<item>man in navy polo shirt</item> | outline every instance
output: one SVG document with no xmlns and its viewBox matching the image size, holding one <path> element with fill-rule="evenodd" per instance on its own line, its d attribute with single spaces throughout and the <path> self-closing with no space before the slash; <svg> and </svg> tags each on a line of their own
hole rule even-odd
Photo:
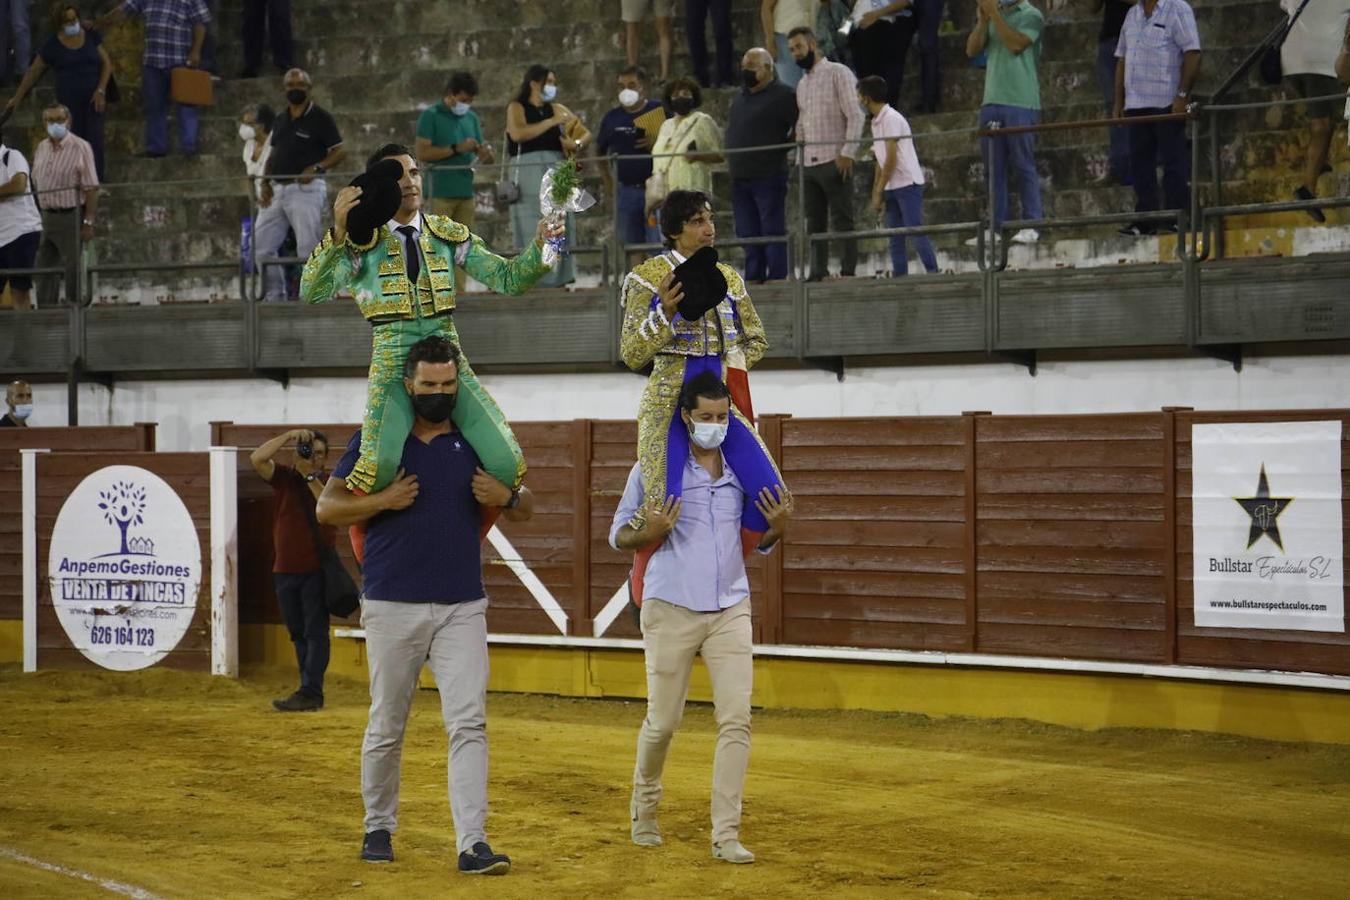
<svg viewBox="0 0 1350 900">
<path fill-rule="evenodd" d="M 362 792 L 366 812 L 362 859 L 372 862 L 393 861 L 391 834 L 396 830 L 402 741 L 418 674 L 424 662 L 430 664 L 441 698 L 443 720 L 449 736 L 449 787 L 461 872 L 468 874 L 506 874 L 511 860 L 490 850 L 484 829 L 487 811 L 487 742 L 484 727 L 488 666 L 485 613 L 488 604 L 483 585 L 480 546 L 480 506 L 501 507 L 506 520 L 523 521 L 532 517 L 533 500 L 525 487 L 514 490 L 482 471 L 476 453 L 449 420 L 457 394 L 458 347 L 441 336 L 430 336 L 413 345 L 405 362 L 404 385 L 411 395 L 416 416 L 412 432 L 405 444 L 398 478 L 387 487 L 370 495 L 354 495 L 344 483 L 359 456 L 360 432 L 354 435 L 318 501 L 317 516 L 322 523 L 341 527 L 368 520 L 361 619 L 365 630 L 372 700 L 362 751 Z"/>
</svg>

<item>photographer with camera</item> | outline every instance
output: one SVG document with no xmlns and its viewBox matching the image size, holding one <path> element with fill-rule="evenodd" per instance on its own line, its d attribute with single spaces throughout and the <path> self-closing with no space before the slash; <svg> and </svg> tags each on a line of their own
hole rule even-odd
<svg viewBox="0 0 1350 900">
<path fill-rule="evenodd" d="M 330 656 L 329 615 L 324 596 L 324 583 L 316 537 L 331 547 L 335 540 L 334 528 L 318 525 L 314 507 L 328 476 L 325 467 L 329 442 L 322 432 L 306 429 L 293 429 L 271 439 L 253 451 L 249 459 L 256 472 L 272 486 L 274 497 L 273 545 L 274 553 L 273 575 L 276 594 L 287 629 L 294 644 L 300 673 L 300 688 L 288 697 L 273 700 L 273 707 L 282 712 L 316 711 L 323 707 L 323 680 Z M 294 466 L 273 461 L 279 450 L 294 441 Z"/>
</svg>

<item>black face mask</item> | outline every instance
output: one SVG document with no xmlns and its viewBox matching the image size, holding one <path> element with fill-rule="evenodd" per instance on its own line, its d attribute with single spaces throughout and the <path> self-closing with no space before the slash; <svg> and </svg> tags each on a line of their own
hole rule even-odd
<svg viewBox="0 0 1350 900">
<path fill-rule="evenodd" d="M 308 96 L 308 91 L 304 89 L 291 89 L 286 92 L 286 98 L 290 104 L 297 106 L 305 102 Z"/>
<path fill-rule="evenodd" d="M 683 116 L 689 114 L 694 108 L 694 102 L 692 98 L 676 98 L 671 100 L 670 105 L 672 110 L 675 114 Z"/>
<path fill-rule="evenodd" d="M 434 424 L 439 424 L 449 419 L 453 411 L 457 398 L 455 394 L 436 393 L 434 394 L 413 394 L 412 399 L 414 409 L 418 416 Z"/>
<path fill-rule="evenodd" d="M 746 69 L 741 69 L 741 75 L 742 83 L 745 88 L 749 90 L 757 86 L 759 80 L 758 75 L 754 70 Z"/>
<path fill-rule="evenodd" d="M 796 60 L 797 65 L 803 69 L 809 71 L 813 66 L 816 58 L 814 51 L 809 51 L 804 58 Z"/>
</svg>

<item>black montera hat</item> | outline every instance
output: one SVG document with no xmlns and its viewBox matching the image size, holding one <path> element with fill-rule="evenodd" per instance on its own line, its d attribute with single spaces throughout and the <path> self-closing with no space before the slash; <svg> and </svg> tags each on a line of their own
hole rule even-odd
<svg viewBox="0 0 1350 900">
<path fill-rule="evenodd" d="M 376 163 L 352 181 L 350 185 L 362 188 L 363 193 L 357 205 L 348 212 L 347 231 L 353 243 L 363 246 L 369 243 L 377 229 L 389 221 L 398 211 L 401 205 L 401 191 L 399 182 L 403 175 L 403 165 L 398 159 L 386 158 Z"/>
<path fill-rule="evenodd" d="M 719 256 L 717 250 L 710 245 L 701 248 L 673 270 L 674 281 L 680 284 L 684 295 L 678 306 L 678 311 L 685 320 L 695 320 L 701 317 L 725 298 L 728 290 L 728 285 L 725 277 L 717 265 Z"/>
</svg>

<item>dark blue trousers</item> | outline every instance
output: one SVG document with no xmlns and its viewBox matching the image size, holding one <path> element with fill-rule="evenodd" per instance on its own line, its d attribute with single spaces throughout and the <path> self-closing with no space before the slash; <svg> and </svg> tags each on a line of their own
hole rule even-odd
<svg viewBox="0 0 1350 900">
<path fill-rule="evenodd" d="M 733 215 L 736 235 L 743 238 L 786 235 L 786 214 L 787 172 L 765 178 L 745 179 L 733 179 L 732 186 Z M 745 247 L 745 279 L 750 282 L 786 279 L 788 274 L 787 245 L 783 243 Z"/>
</svg>

